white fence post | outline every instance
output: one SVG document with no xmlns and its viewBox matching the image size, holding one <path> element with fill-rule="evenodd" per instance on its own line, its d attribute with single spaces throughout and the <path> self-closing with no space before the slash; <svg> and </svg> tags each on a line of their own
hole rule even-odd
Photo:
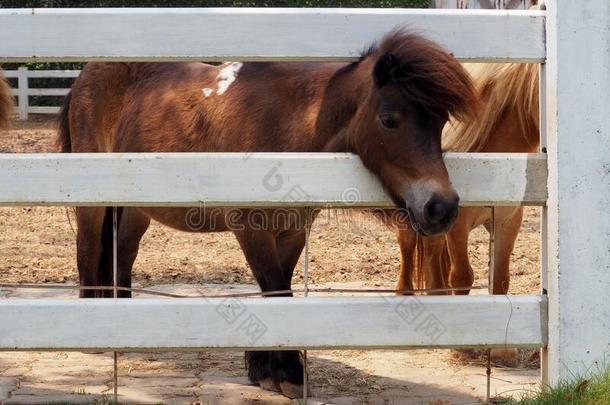
<svg viewBox="0 0 610 405">
<path fill-rule="evenodd" d="M 29 87 L 28 72 L 28 68 L 24 66 L 20 66 L 18 69 L 18 105 L 19 119 L 23 121 L 28 120 L 28 110 L 29 98 L 28 93 Z"/>
<path fill-rule="evenodd" d="M 549 194 L 547 215 L 548 235 L 547 246 L 548 250 L 549 340 L 543 371 L 546 382 L 551 384 L 596 370 L 596 366 L 607 366 L 610 352 L 610 194 L 610 83 L 610 55 L 608 48 L 610 41 L 610 10 L 607 0 L 555 1 L 548 2 L 547 21 L 547 122 L 548 136 Z"/>
</svg>

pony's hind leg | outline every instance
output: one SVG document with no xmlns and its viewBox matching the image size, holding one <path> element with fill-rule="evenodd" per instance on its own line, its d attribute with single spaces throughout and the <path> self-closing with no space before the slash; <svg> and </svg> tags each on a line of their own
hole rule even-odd
<svg viewBox="0 0 610 405">
<path fill-rule="evenodd" d="M 117 286 L 122 287 L 131 288 L 131 277 L 133 264 L 137 256 L 141 239 L 148 228 L 150 224 L 150 218 L 141 212 L 137 208 L 129 207 L 118 207 L 117 212 Z M 108 287 L 113 286 L 113 215 L 112 208 L 106 208 L 105 216 L 102 229 L 102 251 L 99 268 L 100 278 L 101 285 Z M 118 298 L 131 298 L 131 291 L 119 290 L 117 293 Z M 104 290 L 102 296 L 105 297 L 113 297 L 113 290 Z"/>
<path fill-rule="evenodd" d="M 523 216 L 523 208 L 519 207 L 515 208 L 511 207 L 498 207 L 496 210 L 496 219 L 494 253 L 494 261 L 493 294 L 501 294 L 503 295 L 508 293 L 510 278 L 510 259 L 516 239 L 519 233 Z M 488 230 L 490 229 L 490 220 L 485 225 Z"/>
<path fill-rule="evenodd" d="M 265 292 L 287 290 L 291 289 L 291 282 L 290 275 L 294 266 L 288 270 L 288 263 L 295 263 L 299 255 L 282 254 L 282 261 L 278 254 L 278 245 L 274 233 L 269 231 L 249 229 L 245 231 L 234 232 L 237 238 L 261 290 Z M 299 351 L 256 351 L 254 352 L 246 352 L 246 361 L 248 369 L 248 376 L 251 381 L 258 384 L 263 388 L 281 391 L 286 397 L 295 398 L 301 396 L 304 377 Z M 295 241 L 291 241 L 290 245 L 298 246 Z M 281 296 L 292 296 L 292 293 L 286 293 Z M 283 261 L 287 268 L 281 267 Z M 297 240 L 305 238 L 294 238 Z"/>
<path fill-rule="evenodd" d="M 141 212 L 137 208 L 129 207 L 119 207 L 117 211 L 117 284 L 120 287 L 131 288 L 132 267 L 138 253 L 140 241 L 150 224 L 150 218 Z M 113 245 L 113 231 L 112 208 L 107 208 L 103 226 L 102 237 L 103 252 L 100 262 L 101 283 L 105 286 L 113 286 L 112 243 Z M 131 291 L 119 290 L 117 293 L 118 298 L 131 298 Z M 106 297 L 113 297 L 113 290 L 105 290 L 103 296 Z"/>
<path fill-rule="evenodd" d="M 102 249 L 98 269 L 100 285 L 106 287 L 112 287 L 114 283 L 113 282 L 113 207 L 106 207 L 101 233 Z M 104 290 L 99 292 L 99 296 L 106 298 L 113 298 L 113 290 Z M 120 218 L 122 214 L 122 208 L 117 208 L 117 222 L 120 222 Z"/>
<path fill-rule="evenodd" d="M 103 251 L 102 237 L 102 230 L 104 222 L 105 212 L 105 207 L 76 207 L 77 229 L 77 266 L 79 275 L 80 285 L 84 287 L 96 287 L 100 285 L 100 279 L 99 266 Z M 79 296 L 82 298 L 93 298 L 101 294 L 93 290 L 80 290 Z"/>
<path fill-rule="evenodd" d="M 496 222 L 495 232 L 494 259 L 493 294 L 501 294 L 503 295 L 508 293 L 510 278 L 510 259 L 516 239 L 520 230 L 523 213 L 523 207 L 497 207 L 495 216 Z M 514 367 L 518 365 L 518 349 L 514 348 L 496 348 L 491 350 L 491 357 L 493 361 L 509 367 Z M 490 230 L 491 220 L 484 224 L 488 230 Z"/>
<path fill-rule="evenodd" d="M 136 208 L 124 208 L 121 218 L 118 234 L 118 245 L 121 250 L 118 259 L 118 286 L 131 288 L 132 272 L 133 265 L 138 254 L 141 239 L 149 227 L 151 219 Z M 119 291 L 119 297 L 131 297 L 131 291 Z"/>
</svg>

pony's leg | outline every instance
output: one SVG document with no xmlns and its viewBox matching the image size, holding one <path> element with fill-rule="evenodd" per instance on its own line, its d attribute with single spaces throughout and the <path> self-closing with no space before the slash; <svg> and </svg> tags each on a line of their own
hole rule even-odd
<svg viewBox="0 0 610 405">
<path fill-rule="evenodd" d="M 284 277 L 288 281 L 290 286 L 294 270 L 305 245 L 306 230 L 302 229 L 282 233 L 276 237 L 276 247 L 280 264 Z"/>
<path fill-rule="evenodd" d="M 290 287 L 294 270 L 305 245 L 306 233 L 305 229 L 298 230 L 281 233 L 276 239 L 276 245 L 281 268 L 285 279 Z M 280 389 L 285 396 L 292 398 L 300 398 L 303 393 L 303 367 L 301 361 L 301 356 L 299 351 L 281 351 L 277 352 L 271 352 L 272 359 L 271 363 L 273 368 L 279 365 L 286 365 L 285 370 L 289 371 L 292 377 L 284 380 L 280 380 Z M 299 370 L 294 369 L 299 367 Z"/>
<path fill-rule="evenodd" d="M 105 214 L 105 207 L 76 207 L 77 236 L 77 266 L 79 275 L 80 285 L 83 286 L 95 287 L 100 285 L 100 281 L 99 266 L 103 250 L 102 239 L 101 237 Z M 93 290 L 80 290 L 79 295 L 82 298 L 93 298 L 101 295 Z"/>
<path fill-rule="evenodd" d="M 125 207 L 122 213 L 117 236 L 118 241 L 117 246 L 119 250 L 117 259 L 118 271 L 118 286 L 131 288 L 132 268 L 137 256 L 141 239 L 148 228 L 150 224 L 150 218 L 141 212 L 137 208 L 129 207 Z M 129 291 L 118 291 L 118 298 L 131 298 L 131 292 Z"/>
<path fill-rule="evenodd" d="M 396 230 L 401 256 L 400 272 L 396 288 L 397 291 L 409 290 L 413 290 L 414 263 L 416 252 L 417 235 L 414 230 L 405 227 L 401 227 Z M 404 293 L 404 295 L 412 295 L 412 293 Z"/>
<path fill-rule="evenodd" d="M 291 397 L 300 396 L 303 382 L 303 368 L 298 351 L 257 351 L 253 352 L 246 352 L 246 360 L 248 368 L 248 378 L 254 383 L 260 384 L 262 388 L 269 389 L 281 390 L 284 395 Z M 290 279 L 282 267 L 277 250 L 276 236 L 270 231 L 248 229 L 234 232 L 256 279 L 262 291 L 266 292 L 270 291 L 287 290 L 291 288 Z M 292 296 L 292 293 L 286 293 L 281 296 Z"/>
<path fill-rule="evenodd" d="M 520 230 L 523 213 L 523 207 L 497 207 L 495 216 L 496 230 L 495 228 L 494 262 L 493 294 L 508 294 L 510 275 L 509 269 L 510 263 L 510 259 L 516 239 Z M 490 353 L 492 360 L 507 366 L 516 366 L 518 363 L 518 349 L 514 348 L 494 348 Z M 490 221 L 486 221 L 485 225 L 488 230 L 490 229 Z"/>
<path fill-rule="evenodd" d="M 520 230 L 523 216 L 523 207 L 496 207 L 496 218 L 494 256 L 494 263 L 493 294 L 507 294 L 510 280 L 510 259 L 516 239 Z M 484 225 L 489 231 L 490 225 L 489 222 Z"/>
<path fill-rule="evenodd" d="M 423 237 L 422 241 L 424 245 L 422 252 L 425 256 L 422 261 L 425 265 L 422 274 L 425 274 L 425 288 L 430 289 L 443 289 L 447 287 L 447 281 L 444 268 L 444 259 L 443 255 L 446 248 L 446 242 L 444 234 L 437 236 Z M 434 295 L 446 295 L 446 292 L 433 292 Z"/>
<path fill-rule="evenodd" d="M 113 287 L 113 207 L 106 207 L 101 236 L 102 246 L 102 253 L 100 259 L 98 272 L 100 277 L 99 282 L 101 286 L 109 287 Z M 106 298 L 113 298 L 113 290 L 104 290 L 99 292 L 99 296 Z M 117 230 L 118 230 L 123 209 L 122 207 L 117 207 Z"/>
<path fill-rule="evenodd" d="M 448 251 L 450 264 L 449 279 L 449 285 L 452 287 L 462 287 L 471 288 L 474 282 L 474 273 L 469 261 L 468 254 L 468 242 L 471 226 L 461 213 L 456 222 L 446 236 L 447 247 Z M 455 291 L 455 295 L 468 295 L 469 289 Z"/>
</svg>

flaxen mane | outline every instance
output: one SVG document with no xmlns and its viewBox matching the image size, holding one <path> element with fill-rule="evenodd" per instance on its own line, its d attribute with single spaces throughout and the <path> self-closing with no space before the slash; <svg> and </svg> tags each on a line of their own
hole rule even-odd
<svg viewBox="0 0 610 405">
<path fill-rule="evenodd" d="M 4 78 L 0 70 L 0 129 L 7 128 L 11 117 L 13 113 L 13 99 L 10 92 L 10 88 L 7 82 Z"/>
<path fill-rule="evenodd" d="M 476 116 L 479 105 L 479 98 L 468 73 L 459 62 L 437 44 L 418 35 L 402 29 L 392 31 L 384 37 L 378 46 L 373 46 L 363 54 L 363 59 L 372 56 L 383 57 L 391 54 L 391 62 L 396 66 L 391 69 L 388 79 L 401 84 L 406 97 L 418 103 L 431 112 L 443 115 L 448 113 L 460 121 L 469 121 Z"/>
<path fill-rule="evenodd" d="M 483 103 L 479 116 L 473 120 L 462 122 L 454 122 L 446 127 L 443 139 L 443 145 L 446 150 L 465 152 L 479 152 L 484 148 L 495 128 L 500 122 L 502 116 L 508 108 L 516 113 L 522 134 L 527 134 L 538 128 L 538 104 L 539 100 L 538 77 L 538 65 L 534 64 L 466 64 L 465 66 L 471 74 L 475 82 Z"/>
</svg>

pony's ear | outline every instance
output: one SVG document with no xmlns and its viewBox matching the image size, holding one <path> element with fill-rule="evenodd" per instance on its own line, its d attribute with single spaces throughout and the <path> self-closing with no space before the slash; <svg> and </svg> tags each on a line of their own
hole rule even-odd
<svg viewBox="0 0 610 405">
<path fill-rule="evenodd" d="M 392 79 L 395 70 L 398 64 L 395 56 L 391 52 L 387 52 L 382 55 L 378 59 L 373 70 L 373 77 L 376 85 L 381 86 L 385 84 Z"/>
</svg>

